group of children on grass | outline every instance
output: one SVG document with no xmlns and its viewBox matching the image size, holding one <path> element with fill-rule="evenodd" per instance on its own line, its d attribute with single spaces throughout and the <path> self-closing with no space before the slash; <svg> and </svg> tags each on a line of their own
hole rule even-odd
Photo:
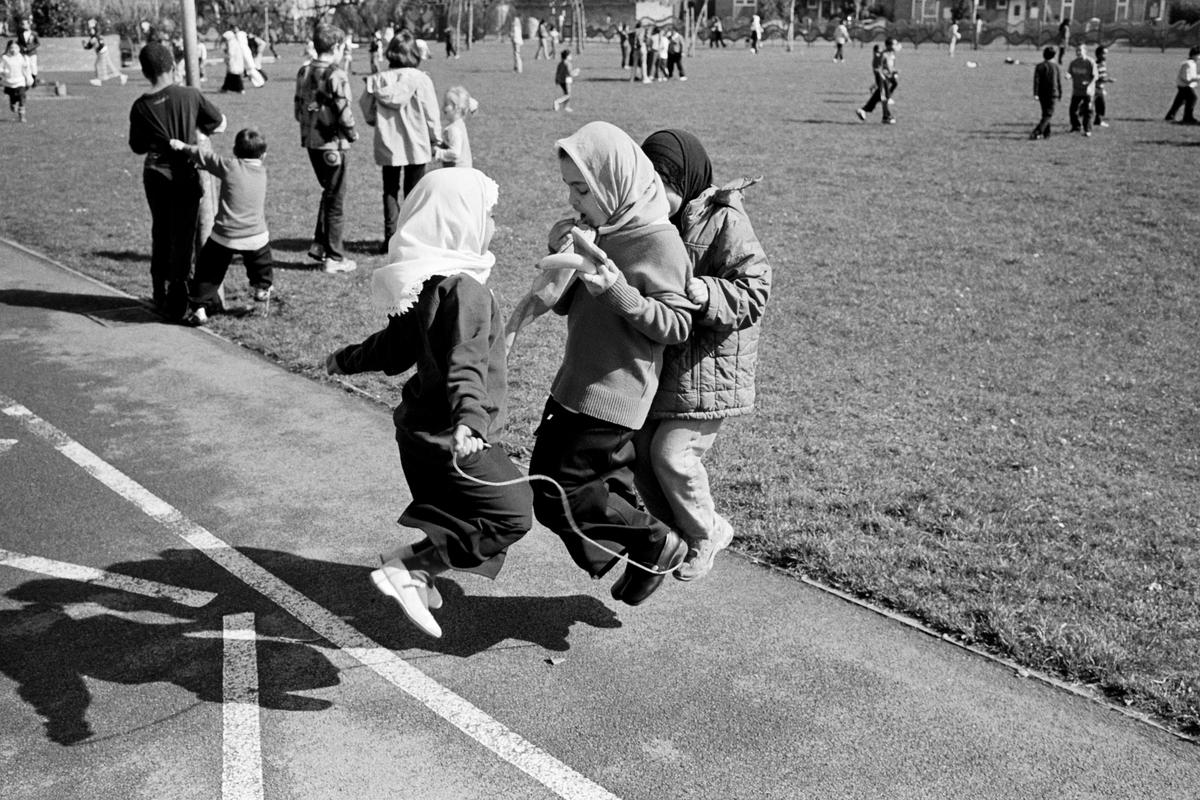
<svg viewBox="0 0 1200 800">
<path fill-rule="evenodd" d="M 1068 75 L 1071 81 L 1072 93 L 1068 109 L 1070 132 L 1080 132 L 1086 137 L 1091 137 L 1093 126 L 1108 127 L 1105 117 L 1107 113 L 1107 85 L 1113 82 L 1107 67 L 1107 48 L 1103 46 L 1096 47 L 1095 59 L 1089 58 L 1086 45 L 1081 43 L 1076 48 L 1076 57 L 1068 64 Z M 1042 50 L 1043 61 L 1035 66 L 1033 78 L 1033 96 L 1041 106 L 1041 118 L 1028 137 L 1032 140 L 1049 138 L 1052 132 L 1051 125 L 1056 104 L 1062 98 L 1062 82 L 1060 69 L 1061 53 L 1054 47 L 1047 46 Z"/>
<path fill-rule="evenodd" d="M 707 153 L 695 137 L 683 131 L 658 131 L 639 146 L 624 131 L 606 122 L 592 122 L 556 144 L 559 168 L 574 214 L 550 227 L 549 253 L 575 252 L 568 261 L 549 259 L 507 321 L 486 283 L 496 261 L 490 249 L 499 188 L 478 169 L 443 169 L 425 175 L 403 202 L 388 264 L 372 274 L 372 303 L 387 318 L 386 326 L 363 341 L 330 353 L 325 366 L 334 375 L 378 370 L 394 376 L 414 368 L 394 415 L 401 462 L 413 499 L 398 521 L 411 541 L 384 554 L 371 579 L 419 628 L 436 637 L 443 631 L 431 612 L 443 605 L 435 577 L 451 568 L 495 578 L 510 547 L 530 529 L 534 517 L 560 537 L 575 564 L 597 579 L 625 560 L 611 596 L 633 606 L 645 601 L 672 571 L 682 580 L 701 578 L 733 536 L 732 526 L 715 509 L 703 460 L 725 419 L 752 411 L 759 324 L 769 295 L 772 272 L 741 202 L 745 181 L 716 189 Z M 536 435 L 528 476 L 523 476 L 497 444 L 506 407 L 506 356 L 521 329 L 548 310 L 566 317 L 566 340 Z"/>
</svg>

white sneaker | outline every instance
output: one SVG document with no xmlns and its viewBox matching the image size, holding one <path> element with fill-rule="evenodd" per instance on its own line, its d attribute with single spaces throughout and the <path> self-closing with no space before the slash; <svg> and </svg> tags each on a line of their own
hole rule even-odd
<svg viewBox="0 0 1200 800">
<path fill-rule="evenodd" d="M 862 108 L 858 108 L 855 112 L 856 116 L 862 121 L 865 121 L 866 117 L 866 112 Z"/>
<path fill-rule="evenodd" d="M 401 560 L 393 560 L 385 563 L 382 567 L 371 572 L 371 579 L 380 592 L 396 600 L 404 613 L 410 620 L 430 636 L 437 638 L 442 637 L 442 630 L 420 597 L 420 589 L 429 590 L 429 583 L 420 579 L 408 571 Z"/>
<path fill-rule="evenodd" d="M 342 273 L 354 271 L 357 266 L 353 260 L 347 259 L 332 259 L 326 258 L 323 263 L 323 271 L 327 273 Z"/>
<path fill-rule="evenodd" d="M 102 81 L 98 78 L 94 78 L 89 80 L 90 84 L 98 87 L 102 85 Z"/>
<path fill-rule="evenodd" d="M 201 306 L 189 310 L 184 316 L 182 320 L 185 325 L 196 327 L 200 327 L 206 325 L 209 319 L 205 308 Z"/>
</svg>

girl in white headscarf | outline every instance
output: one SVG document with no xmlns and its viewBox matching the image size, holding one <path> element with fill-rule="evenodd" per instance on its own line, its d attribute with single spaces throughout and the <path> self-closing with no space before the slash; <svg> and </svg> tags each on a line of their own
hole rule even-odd
<svg viewBox="0 0 1200 800">
<path fill-rule="evenodd" d="M 430 612 L 443 603 L 433 577 L 451 568 L 494 578 L 502 567 L 507 549 L 531 528 L 531 491 L 525 482 L 503 487 L 479 485 L 459 473 L 493 484 L 516 480 L 522 476 L 495 441 L 506 414 L 506 375 L 503 318 L 496 300 L 486 285 L 496 257 L 488 250 L 494 229 L 492 211 L 497 200 L 497 184 L 477 169 L 454 169 L 429 172 L 404 200 L 389 253 L 393 262 L 372 274 L 372 302 L 387 318 L 387 326 L 359 344 L 339 349 L 325 363 L 331 375 L 376 371 L 395 376 L 415 367 L 415 373 L 403 387 L 401 404 L 394 413 L 401 463 L 413 498 L 398 523 L 422 538 L 380 557 L 383 565 L 371 574 L 377 589 L 398 601 L 405 614 L 430 636 L 441 637 L 441 628 Z"/>
<path fill-rule="evenodd" d="M 690 261 L 677 229 L 669 222 L 669 206 L 664 187 L 647 156 L 624 131 L 606 122 L 594 122 L 556 143 L 562 179 L 568 188 L 568 199 L 578 218 L 566 221 L 595 231 L 595 243 L 606 256 L 552 286 L 534 285 L 540 301 L 567 318 L 567 335 L 562 362 L 551 386 L 530 464 L 530 474 L 549 475 L 564 487 L 570 514 L 564 512 L 562 497 L 544 481 L 533 486 L 537 519 L 561 537 L 575 563 L 594 577 L 605 575 L 617 562 L 612 553 L 625 553 L 632 562 L 612 587 L 612 597 L 634 606 L 646 600 L 685 558 L 687 546 L 675 531 L 641 508 L 633 487 L 634 435 L 644 422 L 656 390 L 666 345 L 683 343 L 690 334 L 694 305 L 684 295 Z M 564 222 L 552 230 L 551 251 L 557 250 Z M 579 536 L 580 532 L 607 549 L 598 548 Z"/>
</svg>

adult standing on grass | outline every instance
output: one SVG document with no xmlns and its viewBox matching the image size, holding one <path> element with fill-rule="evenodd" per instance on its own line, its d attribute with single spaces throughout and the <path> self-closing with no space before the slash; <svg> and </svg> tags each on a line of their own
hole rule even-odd
<svg viewBox="0 0 1200 800">
<path fill-rule="evenodd" d="M 622 69 L 629 69 L 630 65 L 629 58 L 629 32 L 628 27 L 623 20 L 617 27 L 616 35 L 620 49 L 621 57 L 621 65 Z"/>
<path fill-rule="evenodd" d="M 175 57 L 169 47 L 152 41 L 141 49 L 139 59 L 143 74 L 151 85 L 151 90 L 135 101 L 130 112 L 129 144 L 134 153 L 144 154 L 143 184 L 152 219 L 151 272 L 154 304 L 169 321 L 181 321 L 187 310 L 188 299 L 186 282 L 190 275 L 198 225 L 199 206 L 202 193 L 199 175 L 186 153 L 175 152 L 170 145 L 172 138 L 194 146 L 198 141 L 197 131 L 207 135 L 225 130 L 225 117 L 198 89 L 175 84 Z"/>
<path fill-rule="evenodd" d="M 1183 112 L 1182 124 L 1191 125 L 1199 124 L 1194 114 L 1197 102 L 1197 89 L 1200 78 L 1197 67 L 1200 62 L 1200 46 L 1194 46 L 1189 51 L 1188 56 L 1181 64 L 1177 73 L 1177 92 L 1170 108 L 1164 118 L 1165 121 L 1174 122 L 1176 113 L 1182 108 Z"/>
<path fill-rule="evenodd" d="M 390 69 L 368 77 L 361 102 L 365 123 L 375 128 L 373 140 L 375 161 L 382 168 L 384 225 L 381 252 L 385 254 L 396 228 L 401 202 L 414 188 L 434 156 L 434 144 L 442 139 L 442 121 L 436 91 L 430 75 L 418 69 L 421 60 L 412 37 L 406 30 L 394 37 L 384 53 Z"/>
<path fill-rule="evenodd" d="M 1051 134 L 1051 121 L 1057 101 L 1062 97 L 1061 72 L 1055 60 L 1056 51 L 1054 47 L 1047 46 L 1043 50 L 1043 61 L 1034 67 L 1033 88 L 1033 96 L 1041 105 L 1041 119 L 1028 137 L 1032 140 L 1049 138 Z"/>
<path fill-rule="evenodd" d="M 512 16 L 510 27 L 510 36 L 512 45 L 513 57 L 513 70 L 519 74 L 523 72 L 523 65 L 521 53 L 521 49 L 523 42 L 522 21 L 520 16 L 514 12 Z"/>
<path fill-rule="evenodd" d="M 106 80 L 117 77 L 123 86 L 128 80 L 127 76 L 116 67 L 112 60 L 104 37 L 100 34 L 98 24 L 94 18 L 88 21 L 88 35 L 83 44 L 83 48 L 95 51 L 95 77 L 89 81 L 93 86 L 100 86 Z"/>
<path fill-rule="evenodd" d="M 1057 62 L 1061 67 L 1070 39 L 1070 18 L 1066 17 L 1059 24 L 1056 42 L 1058 47 L 1057 56 Z"/>
<path fill-rule="evenodd" d="M 352 272 L 356 267 L 355 262 L 346 257 L 343 240 L 344 215 L 343 210 L 347 176 L 347 158 L 351 143 L 358 139 L 351 107 L 351 93 L 347 75 L 340 67 L 344 45 L 344 34 L 339 28 L 321 24 L 314 32 L 313 41 L 316 57 L 300 69 L 297 75 L 293 114 L 300 125 L 301 143 L 306 150 L 322 192 L 309 258 L 322 262 L 324 272 Z"/>
<path fill-rule="evenodd" d="M 683 82 L 687 80 L 683 65 L 684 51 L 684 38 L 678 28 L 673 28 L 668 35 L 667 66 L 667 76 L 674 79 L 677 70 L 679 79 Z"/>
<path fill-rule="evenodd" d="M 1092 99 L 1094 95 L 1097 72 L 1095 62 L 1088 57 L 1086 46 L 1081 44 L 1076 47 L 1076 58 L 1067 66 L 1072 83 L 1072 95 L 1069 107 L 1070 132 L 1082 132 L 1085 137 L 1091 137 L 1092 121 Z"/>
<path fill-rule="evenodd" d="M 698 138 L 682 130 L 663 130 L 650 135 L 641 146 L 664 184 L 672 223 L 680 232 L 691 261 L 691 276 L 686 287 L 688 299 L 697 304 L 691 336 L 686 342 L 666 348 L 658 387 L 647 419 L 636 437 L 636 488 L 648 511 L 680 533 L 688 545 L 688 555 L 675 576 L 683 581 L 701 578 L 710 571 L 715 555 L 733 540 L 733 526 L 716 511 L 703 459 L 712 446 L 725 419 L 753 412 L 760 324 L 770 292 L 772 271 L 742 203 L 742 191 L 757 181 L 742 180 L 718 189 L 712 185 L 712 165 Z"/>
</svg>

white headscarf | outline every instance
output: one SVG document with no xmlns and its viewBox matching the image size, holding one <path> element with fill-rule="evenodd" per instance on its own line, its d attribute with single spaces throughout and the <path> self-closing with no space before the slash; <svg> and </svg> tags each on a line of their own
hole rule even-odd
<svg viewBox="0 0 1200 800">
<path fill-rule="evenodd" d="M 600 120 L 583 125 L 574 135 L 555 141 L 556 148 L 572 159 L 584 177 L 602 212 L 607 215 L 607 222 L 597 228 L 601 235 L 628 228 L 667 221 L 669 206 L 663 185 L 651 162 L 636 142 L 617 126 Z"/>
<path fill-rule="evenodd" d="M 426 280 L 435 275 L 448 276 L 466 273 L 481 284 L 486 284 L 496 257 L 484 246 L 488 220 L 498 198 L 498 188 L 495 182 L 479 170 L 468 168 L 429 171 L 404 200 L 400 209 L 396 232 L 388 244 L 392 263 L 375 271 L 372 276 L 372 301 L 374 306 L 389 315 L 403 314 L 414 305 Z"/>
</svg>

